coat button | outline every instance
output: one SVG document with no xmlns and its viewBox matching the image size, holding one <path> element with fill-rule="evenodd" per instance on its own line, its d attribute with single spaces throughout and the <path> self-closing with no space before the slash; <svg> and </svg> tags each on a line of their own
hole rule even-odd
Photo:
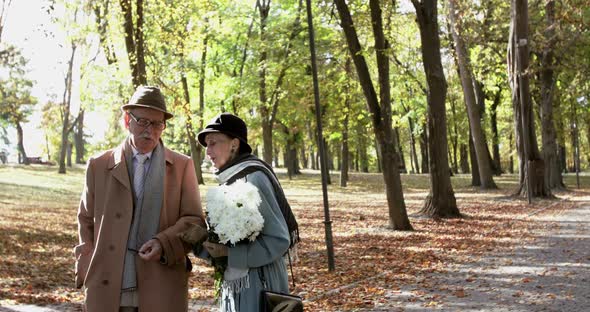
<svg viewBox="0 0 590 312">
<path fill-rule="evenodd" d="M 122 217 L 122 214 L 118 212 L 118 213 L 115 214 L 115 216 L 118 220 L 119 219 Z"/>
<path fill-rule="evenodd" d="M 102 282 L 103 286 L 104 284 L 105 286 L 109 284 L 109 281 L 107 280 L 103 280 Z"/>
<path fill-rule="evenodd" d="M 115 249 L 114 245 L 110 244 L 112 245 L 108 245 L 110 246 L 108 247 L 110 251 L 113 251 Z"/>
</svg>

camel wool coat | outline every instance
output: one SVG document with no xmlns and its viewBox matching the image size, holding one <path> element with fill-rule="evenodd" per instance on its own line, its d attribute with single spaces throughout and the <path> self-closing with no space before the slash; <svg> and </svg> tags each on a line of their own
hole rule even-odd
<svg viewBox="0 0 590 312">
<path fill-rule="evenodd" d="M 76 287 L 84 286 L 85 298 L 85 307 L 88 312 L 119 312 L 124 259 L 133 212 L 132 188 L 123 150 L 124 144 L 90 159 L 87 166 L 86 181 L 78 211 L 79 239 L 80 244 L 74 248 L 76 259 Z M 177 235 L 191 224 L 205 225 L 193 163 L 190 157 L 177 153 L 165 148 L 164 154 L 166 167 L 165 172 L 163 202 L 161 209 L 157 238 L 161 243 L 167 263 L 143 260 L 137 256 L 136 262 L 139 303 L 139 310 L 143 312 L 181 311 L 185 312 L 188 308 L 188 279 L 190 267 L 186 256 L 191 247 L 182 242 Z"/>
</svg>

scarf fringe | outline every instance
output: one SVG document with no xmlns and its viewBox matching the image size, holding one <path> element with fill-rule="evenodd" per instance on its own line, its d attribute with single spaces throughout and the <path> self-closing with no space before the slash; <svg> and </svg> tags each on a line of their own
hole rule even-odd
<svg viewBox="0 0 590 312">
<path fill-rule="evenodd" d="M 232 293 L 236 294 L 241 292 L 244 289 L 246 289 L 250 287 L 250 281 L 249 274 L 245 275 L 245 276 L 238 278 L 234 280 L 225 280 L 224 278 L 222 285 L 223 290 Z"/>
<path fill-rule="evenodd" d="M 287 256 L 290 257 L 291 262 L 296 264 L 299 260 L 298 249 L 298 245 L 300 242 L 299 232 L 298 229 L 296 229 L 290 233 L 291 240 L 290 245 Z"/>
<path fill-rule="evenodd" d="M 292 263 L 296 263 L 299 261 L 298 248 L 298 242 L 296 242 L 289 248 L 287 252 L 288 252 L 287 257 L 291 257 L 290 258 L 290 260 Z M 287 258 L 286 261 L 289 261 L 289 259 Z M 288 262 L 286 263 L 289 264 Z"/>
</svg>

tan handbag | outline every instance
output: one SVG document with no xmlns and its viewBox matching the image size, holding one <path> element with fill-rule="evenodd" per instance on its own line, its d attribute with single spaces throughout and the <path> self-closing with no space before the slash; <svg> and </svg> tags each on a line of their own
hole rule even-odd
<svg viewBox="0 0 590 312">
<path fill-rule="evenodd" d="M 258 273 L 262 283 L 263 289 L 261 290 L 260 307 L 260 312 L 303 312 L 303 302 L 301 297 L 293 295 L 276 292 L 267 290 L 267 285 L 263 270 L 262 268 L 258 268 Z"/>
<path fill-rule="evenodd" d="M 298 296 L 285 294 L 266 290 L 261 290 L 261 299 L 260 312 L 303 312 L 303 307 L 302 298 Z"/>
</svg>

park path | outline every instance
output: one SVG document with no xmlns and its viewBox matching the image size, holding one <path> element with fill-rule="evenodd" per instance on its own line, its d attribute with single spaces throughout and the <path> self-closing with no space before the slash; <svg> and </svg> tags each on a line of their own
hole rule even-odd
<svg viewBox="0 0 590 312">
<path fill-rule="evenodd" d="M 447 273 L 424 276 L 426 284 L 430 285 L 429 289 L 420 289 L 409 287 L 387 294 L 389 301 L 382 307 L 362 311 L 491 311 L 499 312 L 542 311 L 576 312 L 590 311 L 590 204 L 586 203 L 575 208 L 545 215 L 532 216 L 528 218 L 546 224 L 543 228 L 534 232 L 535 241 L 521 243 L 509 251 L 472 258 L 466 263 L 449 265 Z"/>
<path fill-rule="evenodd" d="M 357 311 L 405 311 L 409 312 L 428 311 L 495 311 L 499 312 L 542 311 L 560 311 L 575 312 L 590 311 L 590 202 L 573 209 L 559 211 L 555 213 L 534 215 L 528 218 L 546 225 L 533 233 L 534 241 L 523 242 L 509 251 L 470 258 L 468 262 L 450 265 L 445 273 L 438 273 L 422 277 L 429 286 L 428 289 L 420 289 L 411 285 L 402 287 L 399 291 L 392 291 L 385 294 L 386 302 L 381 306 Z M 0 307 L 0 312 L 44 312 L 69 311 L 61 307 L 40 307 L 28 305 Z M 198 311 L 202 308 L 207 308 L 213 311 L 211 302 L 191 302 L 190 312 Z M 355 291 L 353 286 L 349 291 Z"/>
</svg>

